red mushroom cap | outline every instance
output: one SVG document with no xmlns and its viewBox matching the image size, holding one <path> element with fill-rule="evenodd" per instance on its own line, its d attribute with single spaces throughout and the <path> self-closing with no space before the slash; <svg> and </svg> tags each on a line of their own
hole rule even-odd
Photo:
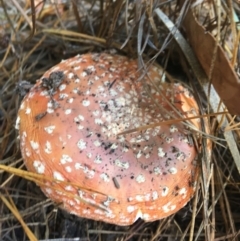
<svg viewBox="0 0 240 241">
<path fill-rule="evenodd" d="M 79 55 L 64 61 L 48 70 L 24 98 L 19 111 L 16 125 L 19 129 L 21 151 L 28 170 L 54 178 L 51 184 L 48 180 L 41 187 L 42 191 L 55 202 L 62 203 L 62 207 L 70 212 L 79 216 L 121 225 L 131 225 L 136 219 L 141 218 L 146 221 L 152 221 L 166 217 L 174 213 L 184 206 L 193 195 L 199 172 L 196 149 L 188 135 L 187 127 L 180 123 L 168 125 L 163 125 L 124 135 L 117 135 L 121 132 L 173 118 L 176 114 L 172 107 L 176 108 L 183 117 L 197 116 L 198 112 L 198 107 L 189 90 L 178 84 L 168 84 L 161 81 L 163 72 L 159 67 L 153 66 L 149 68 L 147 75 L 140 79 L 136 60 L 131 60 L 126 57 L 103 53 Z M 195 129 L 200 129 L 199 118 L 191 121 Z"/>
</svg>

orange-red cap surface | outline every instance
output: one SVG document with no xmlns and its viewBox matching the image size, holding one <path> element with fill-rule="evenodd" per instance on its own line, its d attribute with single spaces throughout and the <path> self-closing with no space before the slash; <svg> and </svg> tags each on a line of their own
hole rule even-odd
<svg viewBox="0 0 240 241">
<path fill-rule="evenodd" d="M 80 55 L 63 61 L 46 72 L 25 97 L 20 107 L 16 125 L 19 130 L 21 151 L 28 170 L 53 178 L 52 182 L 46 181 L 45 185 L 41 186 L 42 191 L 56 203 L 61 203 L 63 208 L 79 216 L 121 225 L 130 225 L 139 218 L 149 222 L 166 217 L 174 213 L 184 206 L 193 195 L 195 183 L 198 177 L 197 152 L 187 133 L 191 132 L 181 123 L 160 126 L 124 135 L 117 135 L 121 132 L 170 119 L 177 116 L 172 107 L 176 108 L 184 117 L 196 116 L 198 112 L 197 104 L 188 90 L 181 85 L 162 83 L 162 70 L 155 66 L 150 67 L 147 75 L 142 78 L 137 70 L 137 61 L 121 56 L 102 53 Z M 200 128 L 200 121 L 196 119 L 192 123 L 196 129 Z"/>
</svg>

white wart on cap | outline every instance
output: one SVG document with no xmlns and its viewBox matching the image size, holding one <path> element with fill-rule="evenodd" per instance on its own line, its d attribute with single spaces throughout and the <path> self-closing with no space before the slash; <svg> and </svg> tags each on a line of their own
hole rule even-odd
<svg viewBox="0 0 240 241">
<path fill-rule="evenodd" d="M 17 127 L 19 128 L 21 151 L 28 170 L 53 178 L 52 183 L 47 182 L 41 188 L 46 195 L 70 212 L 79 216 L 121 225 L 131 225 L 138 217 L 148 221 L 152 221 L 166 217 L 176 212 L 186 204 L 194 193 L 194 188 L 199 172 L 196 149 L 191 141 L 183 124 L 165 125 L 124 135 L 117 135 L 121 132 L 170 119 L 176 115 L 172 108 L 176 108 L 184 117 L 196 116 L 198 112 L 197 104 L 188 90 L 180 84 L 161 84 L 162 70 L 155 66 L 150 68 L 147 76 L 140 80 L 137 68 L 137 61 L 121 56 L 102 53 L 80 55 L 64 61 L 48 70 L 24 98 L 18 113 Z M 192 123 L 196 129 L 200 129 L 200 124 L 196 118 Z M 157 84 L 161 90 L 162 94 L 154 88 Z"/>
</svg>

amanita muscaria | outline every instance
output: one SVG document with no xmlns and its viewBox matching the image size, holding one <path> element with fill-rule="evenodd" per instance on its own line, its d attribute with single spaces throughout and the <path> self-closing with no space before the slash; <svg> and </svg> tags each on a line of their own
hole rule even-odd
<svg viewBox="0 0 240 241">
<path fill-rule="evenodd" d="M 199 112 L 196 102 L 188 89 L 179 84 L 162 83 L 163 70 L 156 66 L 149 67 L 147 75 L 140 75 L 136 61 L 123 56 L 100 53 L 90 53 L 74 57 L 63 61 L 46 72 L 25 97 L 20 106 L 16 125 L 19 130 L 21 152 L 28 170 L 52 178 L 52 182 L 46 179 L 45 184 L 41 186 L 42 191 L 55 202 L 61 204 L 64 209 L 79 216 L 121 225 L 130 225 L 139 218 L 149 222 L 166 217 L 176 212 L 184 206 L 194 194 L 196 181 L 199 173 L 197 150 L 191 138 L 192 128 L 196 130 L 200 130 L 200 120 L 197 118 L 189 121 L 191 129 L 179 121 L 173 124 L 161 124 L 153 128 L 149 128 L 123 135 L 121 132 L 171 119 L 177 118 L 176 109 L 182 117 L 198 116 Z"/>
</svg>

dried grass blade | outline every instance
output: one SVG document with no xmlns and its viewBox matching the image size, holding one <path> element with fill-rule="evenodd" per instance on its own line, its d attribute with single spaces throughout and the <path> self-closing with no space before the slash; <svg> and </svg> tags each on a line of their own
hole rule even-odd
<svg viewBox="0 0 240 241">
<path fill-rule="evenodd" d="M 0 198 L 2 201 L 8 208 L 13 214 L 22 226 L 29 239 L 32 241 L 38 241 L 38 240 L 32 232 L 28 227 L 22 218 L 20 213 L 18 211 L 15 205 L 14 206 L 14 202 L 10 199 L 10 201 L 7 200 L 7 198 L 5 198 L 1 193 Z"/>
<path fill-rule="evenodd" d="M 226 110 L 226 107 L 221 102 L 220 98 L 212 85 L 210 86 L 206 75 L 202 69 L 198 61 L 191 48 L 181 34 L 175 27 L 168 17 L 159 9 L 156 9 L 155 12 L 158 17 L 165 25 L 173 35 L 176 41 L 183 52 L 196 77 L 204 92 L 207 98 L 209 89 L 211 94 L 209 97 L 209 103 L 211 107 L 214 112 L 222 112 Z M 240 173 L 240 155 L 232 131 L 228 131 L 223 133 L 225 138 L 239 173 Z M 229 124 L 226 117 L 218 116 L 215 118 L 220 122 L 222 118 L 222 128 L 225 129 Z"/>
</svg>

